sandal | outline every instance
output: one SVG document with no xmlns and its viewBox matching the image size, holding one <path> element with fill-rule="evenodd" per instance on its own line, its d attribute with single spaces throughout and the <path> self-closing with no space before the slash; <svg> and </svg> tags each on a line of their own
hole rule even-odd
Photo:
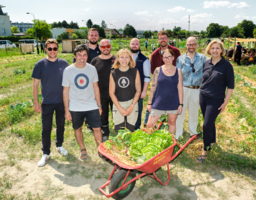
<svg viewBox="0 0 256 200">
<path fill-rule="evenodd" d="M 80 158 L 81 160 L 85 160 L 87 157 L 86 149 L 81 149 L 81 155 Z M 82 153 L 84 150 L 85 152 L 86 153 Z"/>
<path fill-rule="evenodd" d="M 197 160 L 196 162 L 199 163 L 203 163 L 205 160 L 207 156 L 208 155 L 201 155 Z"/>
</svg>

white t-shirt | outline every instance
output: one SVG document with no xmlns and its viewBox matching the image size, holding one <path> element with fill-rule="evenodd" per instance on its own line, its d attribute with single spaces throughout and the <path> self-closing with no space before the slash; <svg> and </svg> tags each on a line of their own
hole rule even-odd
<svg viewBox="0 0 256 200">
<path fill-rule="evenodd" d="M 88 62 L 84 68 L 77 68 L 73 63 L 64 70 L 63 77 L 62 86 L 66 87 L 70 87 L 69 94 L 69 110 L 72 111 L 88 111 L 98 109 L 97 103 L 95 99 L 95 97 L 93 85 L 94 82 L 98 82 L 98 75 L 95 67 L 91 65 Z"/>
</svg>

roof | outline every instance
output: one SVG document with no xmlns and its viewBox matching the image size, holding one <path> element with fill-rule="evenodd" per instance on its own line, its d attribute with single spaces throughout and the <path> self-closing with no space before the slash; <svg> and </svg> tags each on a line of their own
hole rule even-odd
<svg viewBox="0 0 256 200">
<path fill-rule="evenodd" d="M 1 5 L 0 6 L 0 15 L 7 15 L 3 13 Z"/>
</svg>

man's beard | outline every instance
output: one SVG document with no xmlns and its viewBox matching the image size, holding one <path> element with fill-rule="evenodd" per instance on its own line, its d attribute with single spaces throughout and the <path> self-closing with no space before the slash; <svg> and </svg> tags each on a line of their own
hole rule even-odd
<svg viewBox="0 0 256 200">
<path fill-rule="evenodd" d="M 104 52 L 102 52 L 102 54 L 108 56 L 106 55 L 110 55 L 111 51 L 110 51 L 106 53 Z"/>
<path fill-rule="evenodd" d="M 130 48 L 130 50 L 132 53 L 136 53 L 140 51 L 140 48 L 135 50 Z"/>
<path fill-rule="evenodd" d="M 89 43 L 94 45 L 97 44 L 98 41 L 96 41 L 94 42 L 89 40 Z"/>
</svg>

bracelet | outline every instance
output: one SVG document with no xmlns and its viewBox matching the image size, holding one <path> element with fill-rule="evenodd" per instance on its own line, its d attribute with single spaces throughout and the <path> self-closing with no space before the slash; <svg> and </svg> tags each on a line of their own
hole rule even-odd
<svg viewBox="0 0 256 200">
<path fill-rule="evenodd" d="M 153 104 L 149 104 L 147 105 L 151 105 Z"/>
<path fill-rule="evenodd" d="M 102 105 L 98 105 L 98 107 L 102 107 Z"/>
<path fill-rule="evenodd" d="M 183 108 L 183 104 L 178 104 L 181 105 Z"/>
</svg>

